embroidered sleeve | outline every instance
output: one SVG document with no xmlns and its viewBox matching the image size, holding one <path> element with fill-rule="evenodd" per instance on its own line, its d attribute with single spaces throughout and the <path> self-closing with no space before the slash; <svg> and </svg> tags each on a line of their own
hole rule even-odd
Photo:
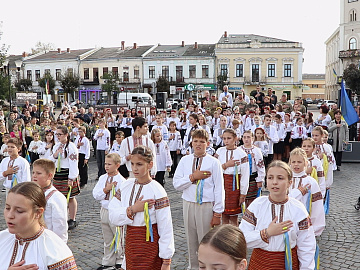
<svg viewBox="0 0 360 270">
<path fill-rule="evenodd" d="M 306 230 L 310 228 L 311 224 L 310 218 L 308 217 L 304 219 L 298 223 L 299 230 Z"/>
<path fill-rule="evenodd" d="M 51 270 L 73 270 L 77 269 L 76 263 L 74 257 L 72 256 L 54 264 L 48 266 L 48 269 Z"/>
<path fill-rule="evenodd" d="M 162 197 L 164 198 L 157 199 L 155 202 L 155 210 L 157 210 L 170 206 L 170 202 L 168 197 Z"/>
<path fill-rule="evenodd" d="M 299 186 L 298 188 L 302 195 L 305 196 L 307 193 L 308 192 L 307 189 L 302 186 Z"/>
<path fill-rule="evenodd" d="M 260 231 L 260 235 L 262 240 L 267 243 L 269 243 L 269 239 L 267 238 L 269 238 L 267 233 L 267 229 L 264 229 Z"/>
<path fill-rule="evenodd" d="M 115 196 L 120 202 L 121 200 L 121 193 L 120 189 L 118 189 L 115 194 Z"/>
<path fill-rule="evenodd" d="M 312 195 L 312 202 L 319 201 L 317 200 L 322 200 L 323 198 L 321 192 L 320 191 L 313 194 Z"/>
<path fill-rule="evenodd" d="M 317 176 L 320 177 L 324 177 L 324 171 L 317 171 Z"/>
<path fill-rule="evenodd" d="M 246 157 L 241 158 L 241 163 L 247 163 L 248 161 L 248 156 L 244 156 Z"/>
<path fill-rule="evenodd" d="M 262 159 L 260 160 L 259 160 L 257 164 L 256 164 L 258 168 L 264 168 L 265 167 L 264 162 L 264 160 Z"/>
<path fill-rule="evenodd" d="M 257 222 L 257 219 L 254 214 L 247 209 L 246 210 L 243 216 L 243 219 L 253 225 L 256 226 Z"/>
</svg>

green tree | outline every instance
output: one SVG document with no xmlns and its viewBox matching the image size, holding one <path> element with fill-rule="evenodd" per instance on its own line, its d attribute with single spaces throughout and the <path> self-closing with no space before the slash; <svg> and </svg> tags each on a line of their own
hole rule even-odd
<svg viewBox="0 0 360 270">
<path fill-rule="evenodd" d="M 5 73 L 1 72 L 0 75 L 0 100 L 9 100 L 9 77 Z M 10 86 L 11 87 L 10 89 L 11 95 L 13 98 L 15 92 L 12 86 Z"/>
<path fill-rule="evenodd" d="M 111 104 L 111 97 L 113 93 L 114 92 L 118 92 L 119 90 L 119 81 L 120 81 L 119 77 L 117 73 L 107 72 L 109 73 L 106 73 L 100 78 L 104 80 L 104 84 L 101 85 L 101 87 L 102 91 L 106 91 L 107 93 L 108 100 L 108 104 Z"/>
<path fill-rule="evenodd" d="M 32 87 L 32 80 L 28 79 L 21 79 L 15 83 L 15 86 L 18 91 L 29 91 L 29 88 Z"/>
<path fill-rule="evenodd" d="M 356 64 L 351 64 L 344 70 L 343 75 L 343 79 L 345 80 L 347 88 L 348 87 L 354 91 L 358 94 L 360 94 L 360 71 Z"/>
<path fill-rule="evenodd" d="M 51 75 L 52 74 L 46 73 L 43 77 L 38 80 L 39 86 L 45 89 L 45 87 L 46 81 L 49 81 L 49 93 L 47 94 L 53 94 L 53 90 L 55 86 L 55 81 Z M 45 94 L 45 90 L 44 89 L 44 92 Z"/>
<path fill-rule="evenodd" d="M 157 81 L 156 83 L 157 91 L 158 92 L 167 92 L 169 96 L 170 92 L 170 86 L 169 82 L 165 77 L 161 76 L 160 76 Z"/>
<path fill-rule="evenodd" d="M 227 81 L 228 79 L 227 74 L 221 75 L 223 74 L 217 76 L 217 82 L 219 91 L 222 91 L 225 84 L 226 85 L 227 85 Z"/>
<path fill-rule="evenodd" d="M 71 95 L 73 101 L 75 98 L 75 93 L 76 89 L 80 86 L 80 77 L 72 72 L 67 71 L 63 74 L 65 75 L 61 75 L 60 82 L 61 87 L 64 89 L 64 92 Z"/>
</svg>

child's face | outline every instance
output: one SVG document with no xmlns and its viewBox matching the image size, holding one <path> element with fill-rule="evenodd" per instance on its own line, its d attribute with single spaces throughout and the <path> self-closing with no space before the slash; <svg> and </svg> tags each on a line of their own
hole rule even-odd
<svg viewBox="0 0 360 270">
<path fill-rule="evenodd" d="M 48 142 L 52 141 L 53 137 L 54 136 L 50 133 L 49 132 L 46 136 L 46 141 Z"/>
<path fill-rule="evenodd" d="M 290 117 L 287 115 L 284 116 L 285 121 L 288 121 L 286 122 L 290 121 Z"/>
<path fill-rule="evenodd" d="M 306 162 L 308 161 L 305 161 L 303 156 L 299 155 L 294 155 L 290 157 L 290 166 L 293 172 L 298 173 L 299 173 L 303 172 L 306 165 L 307 165 Z"/>
<path fill-rule="evenodd" d="M 303 125 L 303 119 L 301 118 L 299 118 L 297 122 L 297 123 L 299 126 Z"/>
<path fill-rule="evenodd" d="M 282 122 L 281 118 L 275 118 L 276 123 L 279 124 Z"/>
<path fill-rule="evenodd" d="M 271 123 L 271 118 L 270 117 L 266 117 L 264 120 L 264 124 L 265 126 L 269 126 Z"/>
<path fill-rule="evenodd" d="M 256 130 L 256 131 L 255 135 L 257 139 L 261 139 L 264 135 L 265 134 L 261 131 L 263 130 Z"/>
<path fill-rule="evenodd" d="M 35 134 L 34 137 L 34 141 L 38 141 L 40 137 L 39 134 Z"/>
<path fill-rule="evenodd" d="M 176 129 L 176 125 L 172 124 L 169 126 L 169 128 L 172 132 L 173 131 Z"/>
<path fill-rule="evenodd" d="M 226 127 L 227 123 L 227 121 L 226 117 L 223 117 L 222 119 L 221 117 L 220 124 L 222 127 Z"/>
<path fill-rule="evenodd" d="M 157 124 L 160 125 L 162 124 L 161 117 L 160 116 L 156 116 L 156 118 L 155 119 Z"/>
<path fill-rule="evenodd" d="M 324 134 L 322 138 L 322 142 L 325 143 L 327 143 L 328 139 L 328 135 Z"/>
<path fill-rule="evenodd" d="M 121 143 L 124 138 L 123 136 L 117 135 L 115 137 L 117 143 L 120 144 L 121 144 Z"/>
<path fill-rule="evenodd" d="M 80 130 L 78 130 L 78 133 L 80 137 L 84 137 L 85 135 L 84 131 Z"/>
<path fill-rule="evenodd" d="M 239 123 L 235 123 L 237 124 L 233 124 L 233 128 L 236 129 L 239 127 Z"/>
<path fill-rule="evenodd" d="M 237 138 L 233 137 L 233 135 L 227 132 L 226 132 L 223 134 L 223 138 L 222 138 L 225 145 L 226 146 L 230 146 L 230 147 L 235 145 L 235 139 Z"/>
<path fill-rule="evenodd" d="M 16 145 L 12 143 L 8 143 L 7 145 L 8 153 L 11 156 L 17 156 L 19 152 L 22 149 L 19 149 Z"/>
<path fill-rule="evenodd" d="M 35 165 L 34 167 L 33 165 L 32 180 L 34 182 L 35 182 L 42 188 L 49 186 L 53 177 L 54 176 L 50 173 L 48 174 L 41 166 Z"/>
<path fill-rule="evenodd" d="M 260 123 L 260 119 L 259 118 L 255 118 L 254 121 L 256 125 L 259 125 Z"/>
<path fill-rule="evenodd" d="M 252 134 L 251 136 L 250 133 L 244 133 L 242 138 L 245 146 L 250 146 L 252 144 L 253 140 Z"/>
<path fill-rule="evenodd" d="M 144 160 L 142 156 L 138 154 L 136 154 L 131 156 L 131 165 L 133 173 L 135 177 L 136 178 L 141 179 L 145 178 L 150 177 L 149 172 L 153 165 L 153 162 L 148 163 Z"/>
<path fill-rule="evenodd" d="M 206 148 L 209 146 L 209 142 L 206 139 L 202 138 L 194 137 L 196 138 L 192 138 L 192 145 L 194 152 L 194 154 L 198 156 L 202 155 L 206 152 Z"/>
<path fill-rule="evenodd" d="M 313 144 L 310 141 L 306 140 L 302 142 L 302 148 L 306 153 L 308 157 L 311 157 L 314 150 Z"/>
<path fill-rule="evenodd" d="M 13 126 L 13 130 L 18 131 L 19 128 L 17 124 Z"/>
<path fill-rule="evenodd" d="M 3 142 L 6 144 L 8 142 L 9 138 L 7 137 L 3 137 Z"/>
<path fill-rule="evenodd" d="M 116 173 L 120 165 L 120 163 L 115 163 L 112 158 L 105 158 L 105 171 L 110 174 L 112 174 Z"/>
<path fill-rule="evenodd" d="M 161 141 L 162 137 L 161 133 L 157 132 L 159 133 L 156 133 L 154 137 L 155 141 L 156 143 L 157 141 L 157 143 Z"/>
<path fill-rule="evenodd" d="M 26 127 L 31 127 L 31 123 L 29 121 L 26 125 Z"/>
</svg>

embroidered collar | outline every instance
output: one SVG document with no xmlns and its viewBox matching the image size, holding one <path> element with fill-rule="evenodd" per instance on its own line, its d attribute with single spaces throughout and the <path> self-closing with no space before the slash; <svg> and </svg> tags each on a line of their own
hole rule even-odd
<svg viewBox="0 0 360 270">
<path fill-rule="evenodd" d="M 291 177 L 296 178 L 303 178 L 307 177 L 307 175 L 305 171 L 298 173 L 293 173 L 293 176 Z"/>
<path fill-rule="evenodd" d="M 282 205 L 288 202 L 289 199 L 287 195 L 286 198 L 284 201 L 278 202 L 272 200 L 270 196 L 270 194 L 268 198 L 269 200 L 272 204 L 281 205 Z"/>
<path fill-rule="evenodd" d="M 313 156 L 309 158 L 308 157 L 308 161 L 312 161 L 314 158 L 314 156 Z"/>
<path fill-rule="evenodd" d="M 44 229 L 45 228 L 41 226 L 40 230 L 33 236 L 28 238 L 22 238 L 17 235 L 16 236 L 16 240 L 19 241 L 20 245 L 21 245 L 25 242 L 29 242 L 34 240 L 38 238 L 43 233 Z"/>
<path fill-rule="evenodd" d="M 44 192 L 51 188 L 52 187 L 52 183 L 49 184 L 49 185 L 43 188 L 43 190 Z"/>
<path fill-rule="evenodd" d="M 194 158 L 201 158 L 206 156 L 207 155 L 206 151 L 203 155 L 198 156 L 194 154 Z"/>
<path fill-rule="evenodd" d="M 151 179 L 143 183 L 141 183 L 137 180 L 139 179 L 135 179 L 135 184 L 144 185 L 150 184 L 149 183 L 153 180 Z"/>
</svg>

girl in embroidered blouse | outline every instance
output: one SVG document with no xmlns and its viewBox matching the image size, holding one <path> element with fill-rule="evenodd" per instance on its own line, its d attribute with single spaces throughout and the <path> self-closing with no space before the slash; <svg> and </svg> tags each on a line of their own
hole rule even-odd
<svg viewBox="0 0 360 270">
<path fill-rule="evenodd" d="M 125 257 L 126 269 L 138 270 L 149 269 L 170 270 L 171 259 L 174 253 L 174 241 L 172 221 L 169 200 L 166 191 L 157 181 L 153 181 L 150 175 L 150 171 L 153 165 L 153 154 L 150 148 L 143 146 L 138 146 L 131 152 L 131 167 L 135 178 L 129 179 L 121 184 L 119 194 L 109 202 L 109 218 L 111 223 L 117 226 L 122 226 L 127 225 L 125 252 Z M 143 219 L 149 217 L 150 222 L 146 223 Z M 152 227 L 152 232 L 146 228 L 147 225 Z M 147 242 L 147 232 L 150 234 Z"/>
<path fill-rule="evenodd" d="M 13 138 L 17 138 L 22 141 L 22 131 L 21 133 L 20 128 L 18 124 L 17 123 L 13 125 L 13 130 L 14 131 L 10 132 L 10 136 Z"/>
<path fill-rule="evenodd" d="M 303 204 L 294 198 L 287 196 L 288 190 L 292 183 L 292 173 L 290 168 L 286 163 L 277 160 L 270 163 L 267 173 L 267 187 L 270 193 L 270 196 L 262 196 L 255 199 L 247 209 L 239 227 L 244 234 L 247 243 L 247 247 L 254 249 L 251 256 L 248 270 L 269 269 L 270 264 L 273 269 L 285 269 L 285 248 L 284 233 L 288 233 L 289 239 L 288 246 L 291 250 L 292 269 L 311 270 L 315 269 L 315 263 L 314 259 L 316 244 L 314 231 L 309 218 L 309 215 Z"/>
<path fill-rule="evenodd" d="M 0 264 L 9 270 L 22 269 L 34 270 L 41 269 L 77 269 L 74 257 L 71 251 L 62 239 L 53 232 L 44 228 L 45 224 L 43 219 L 43 215 L 46 204 L 45 196 L 43 191 L 36 183 L 30 182 L 25 182 L 17 185 L 10 190 L 5 204 L 4 215 L 8 229 L 0 232 L 0 245 L 3 250 L 0 256 Z"/>
</svg>

